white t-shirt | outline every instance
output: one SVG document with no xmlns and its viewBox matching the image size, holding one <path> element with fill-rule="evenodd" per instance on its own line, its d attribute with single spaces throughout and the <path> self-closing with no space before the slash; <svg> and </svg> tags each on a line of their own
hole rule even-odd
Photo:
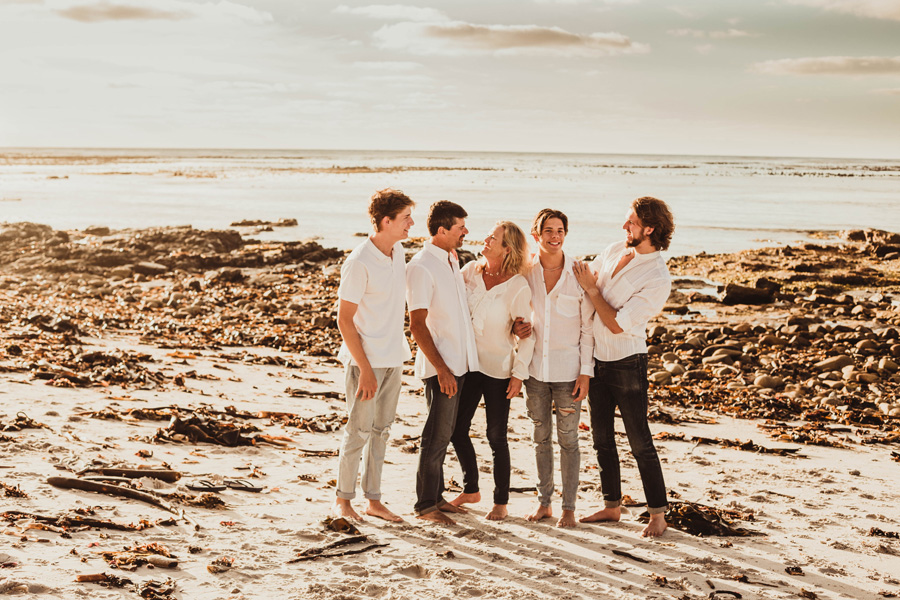
<svg viewBox="0 0 900 600">
<path fill-rule="evenodd" d="M 409 311 L 427 309 L 426 325 L 441 357 L 454 376 L 461 376 L 470 371 L 477 371 L 479 366 L 471 320 L 466 299 L 465 283 L 462 278 L 456 257 L 427 241 L 422 248 L 407 265 L 407 302 Z M 424 379 L 437 375 L 437 371 L 420 349 L 415 358 L 415 376 Z"/>
<path fill-rule="evenodd" d="M 591 326 L 594 309 L 574 275 L 572 258 L 565 254 L 561 277 L 549 294 L 545 286 L 543 269 L 537 256 L 532 257 L 533 268 L 526 277 L 532 292 L 533 318 L 532 322 L 535 345 L 529 371 L 531 377 L 546 383 L 575 381 L 579 375 L 593 375 L 593 335 Z"/>
<path fill-rule="evenodd" d="M 635 253 L 634 257 L 615 277 L 611 277 L 622 256 L 627 252 L 634 252 L 623 240 L 611 245 L 589 264 L 592 271 L 598 274 L 598 286 L 603 297 L 612 308 L 618 311 L 616 321 L 624 332 L 614 335 L 596 315 L 593 320 L 594 356 L 600 361 L 616 361 L 633 355 L 647 353 L 646 330 L 648 321 L 661 312 L 668 298 L 671 288 L 671 278 L 664 259 L 659 251 L 643 254 Z"/>
<path fill-rule="evenodd" d="M 338 298 L 358 305 L 353 321 L 361 339 L 364 351 L 372 368 L 388 368 L 397 367 L 411 358 L 411 351 L 405 335 L 404 319 L 405 311 L 406 262 L 404 249 L 399 241 L 394 245 L 390 258 L 384 254 L 368 239 L 349 254 L 342 266 Z M 337 358 L 345 365 L 355 364 L 347 347 L 343 342 Z"/>
<path fill-rule="evenodd" d="M 487 290 L 481 273 L 475 271 L 479 263 L 472 261 L 461 270 L 466 284 L 468 305 L 471 316 L 481 373 L 497 379 L 505 379 L 513 376 L 523 380 L 528 379 L 528 370 L 534 346 L 534 335 L 518 342 L 511 330 L 517 316 L 531 322 L 531 291 L 527 281 L 522 275 L 515 275 L 508 280 Z"/>
</svg>

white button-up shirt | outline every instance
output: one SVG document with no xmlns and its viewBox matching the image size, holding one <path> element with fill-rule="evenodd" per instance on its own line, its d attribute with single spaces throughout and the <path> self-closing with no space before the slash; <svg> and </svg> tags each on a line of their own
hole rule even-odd
<svg viewBox="0 0 900 600">
<path fill-rule="evenodd" d="M 522 275 L 515 275 L 510 279 L 487 290 L 481 273 L 477 269 L 478 263 L 473 261 L 467 264 L 461 271 L 466 284 L 468 304 L 471 315 L 481 373 L 497 379 L 506 379 L 512 376 L 524 380 L 528 378 L 534 343 L 534 335 L 518 342 L 512 331 L 513 322 L 519 317 L 526 321 L 531 321 L 531 291 L 527 281 Z"/>
<path fill-rule="evenodd" d="M 390 258 L 382 252 L 368 239 L 349 254 L 342 266 L 338 298 L 355 304 L 359 306 L 352 320 L 359 334 L 365 354 L 372 368 L 387 368 L 398 367 L 411 358 L 411 351 L 405 335 L 404 319 L 406 276 L 405 250 L 399 242 L 394 245 Z M 343 342 L 337 357 L 346 365 L 356 364 L 348 349 Z"/>
<path fill-rule="evenodd" d="M 455 256 L 427 241 L 422 248 L 407 265 L 407 302 L 409 311 L 427 309 L 426 324 L 441 357 L 454 376 L 461 376 L 470 371 L 477 371 L 479 367 L 477 351 L 467 302 L 465 285 Z M 435 376 L 438 372 L 420 349 L 417 353 L 415 361 L 415 376 L 424 379 Z"/>
<path fill-rule="evenodd" d="M 657 251 L 645 254 L 636 253 L 632 248 L 628 248 L 623 240 L 611 245 L 590 264 L 591 270 L 599 275 L 597 283 L 603 297 L 610 306 L 617 311 L 616 321 L 623 332 L 614 335 L 596 315 L 593 320 L 594 356 L 600 361 L 616 361 L 633 355 L 647 353 L 646 330 L 648 321 L 661 312 L 668 298 L 671 288 L 671 278 L 661 253 Z M 612 278 L 613 273 L 622 257 L 629 252 L 635 252 L 635 257 Z"/>
<path fill-rule="evenodd" d="M 575 381 L 579 375 L 593 375 L 593 339 L 592 328 L 593 306 L 576 279 L 573 270 L 573 259 L 566 255 L 560 279 L 548 294 L 544 280 L 544 271 L 536 255 L 533 259 L 533 267 L 526 277 L 532 292 L 532 322 L 535 345 L 529 371 L 531 377 L 546 383 Z"/>
</svg>

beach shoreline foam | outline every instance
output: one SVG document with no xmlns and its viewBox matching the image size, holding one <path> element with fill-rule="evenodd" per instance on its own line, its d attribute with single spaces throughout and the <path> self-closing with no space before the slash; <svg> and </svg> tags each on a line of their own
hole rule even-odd
<svg viewBox="0 0 900 600">
<path fill-rule="evenodd" d="M 673 527 L 661 540 L 640 539 L 639 505 L 619 523 L 563 529 L 523 519 L 535 502 L 530 427 L 521 398 L 513 403 L 509 432 L 513 472 L 510 518 L 500 523 L 486 522 L 487 500 L 451 527 L 422 524 L 412 514 L 417 441 L 426 414 L 419 381 L 407 370 L 385 466 L 384 502 L 407 521 L 396 525 L 369 518 L 358 526 L 366 540 L 325 550 L 319 559 L 288 562 L 350 536 L 323 526 L 333 498 L 342 413 L 342 369 L 334 358 L 338 341 L 332 313 L 342 252 L 302 243 L 254 243 L 232 233 L 176 228 L 123 232 L 60 232 L 37 225 L 0 226 L 0 430 L 0 483 L 4 484 L 3 510 L 32 514 L 3 520 L 0 558 L 0 594 L 24 593 L 42 597 L 139 598 L 136 587 L 108 588 L 75 577 L 103 573 L 141 582 L 171 580 L 173 598 L 572 598 L 738 598 L 880 598 L 900 594 L 900 517 L 897 513 L 900 412 L 892 416 L 900 385 L 899 261 L 890 254 L 893 238 L 855 232 L 838 244 L 670 259 L 675 274 L 689 279 L 765 290 L 766 304 L 727 304 L 707 291 L 675 292 L 666 311 L 650 326 L 652 422 L 673 507 L 696 503 L 728 516 L 732 524 L 763 536 L 699 537 Z M 147 502 L 51 486 L 46 479 L 114 466 L 167 468 L 183 475 L 173 486 L 140 479 L 143 489 L 201 497 L 185 485 L 239 478 L 264 489 L 258 492 L 226 488 L 221 509 L 190 506 L 164 495 L 188 520 Z M 586 412 L 582 414 L 579 517 L 603 505 Z M 175 432 L 173 415 L 183 422 L 196 415 L 240 434 L 235 446 L 190 442 L 191 429 Z M 33 517 L 65 515 L 127 524 L 155 523 L 136 531 L 53 525 Z M 634 461 L 621 436 L 624 492 L 639 501 L 643 496 Z M 480 412 L 472 427 L 486 491 L 490 490 L 489 453 Z M 178 559 L 176 568 L 142 565 L 131 571 L 127 562 L 155 553 L 146 545 L 157 544 Z M 454 456 L 445 465 L 446 477 L 461 478 Z M 359 554 L 335 555 L 380 544 Z"/>
</svg>

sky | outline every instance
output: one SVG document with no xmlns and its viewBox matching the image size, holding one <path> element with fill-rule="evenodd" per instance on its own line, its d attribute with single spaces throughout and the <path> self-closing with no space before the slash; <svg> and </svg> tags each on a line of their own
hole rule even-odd
<svg viewBox="0 0 900 600">
<path fill-rule="evenodd" d="M 900 158 L 900 0 L 455 0 L 385 4 L 348 0 L 0 0 L 0 147 L 350 149 L 555 152 Z"/>
</svg>

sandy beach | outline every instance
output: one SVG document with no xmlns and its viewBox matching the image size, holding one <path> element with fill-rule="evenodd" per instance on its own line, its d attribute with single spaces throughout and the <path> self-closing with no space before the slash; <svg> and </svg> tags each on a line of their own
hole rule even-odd
<svg viewBox="0 0 900 600">
<path fill-rule="evenodd" d="M 521 397 L 513 402 L 509 432 L 513 471 L 509 519 L 487 522 L 491 482 L 483 412 L 477 413 L 472 433 L 482 468 L 483 501 L 451 527 L 422 523 L 412 514 L 418 438 L 426 414 L 421 382 L 407 370 L 384 470 L 384 502 L 406 520 L 396 525 L 368 517 L 355 534 L 324 523 L 333 500 L 341 422 L 343 369 L 334 358 L 339 340 L 331 312 L 342 253 L 310 243 L 254 243 L 236 234 L 179 228 L 127 231 L 55 231 L 47 226 L 0 225 L 0 485 L 3 489 L 0 594 L 55 598 L 144 598 L 449 599 L 462 598 L 659 599 L 887 598 L 900 596 L 900 399 L 900 235 L 883 232 L 852 232 L 824 243 L 715 256 L 674 257 L 668 264 L 681 281 L 666 310 L 650 325 L 652 420 L 673 512 L 666 536 L 655 540 L 640 538 L 643 491 L 623 433 L 620 439 L 624 493 L 634 500 L 621 522 L 557 529 L 552 522 L 530 523 L 523 518 L 536 504 L 531 429 Z M 181 475 L 172 484 L 148 477 L 106 482 L 146 493 L 158 503 L 51 485 L 47 479 L 95 477 L 104 468 L 172 470 Z M 586 411 L 582 415 L 579 517 L 603 506 Z M 186 486 L 240 479 L 261 491 L 231 488 L 205 493 Z M 451 489 L 462 476 L 451 450 L 444 468 Z M 197 441 L 198 429 L 218 436 L 219 443 Z M 75 579 L 102 574 L 100 583 Z"/>
</svg>

